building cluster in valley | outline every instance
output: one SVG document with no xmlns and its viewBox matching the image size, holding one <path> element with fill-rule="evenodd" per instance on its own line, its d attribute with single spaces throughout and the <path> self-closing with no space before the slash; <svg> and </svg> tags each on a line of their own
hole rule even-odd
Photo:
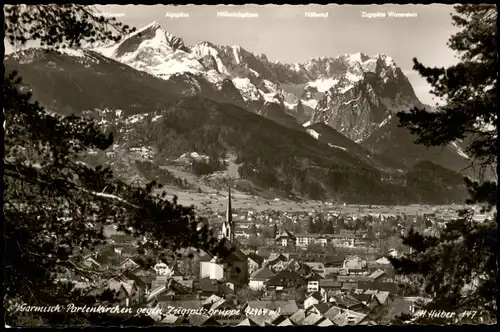
<svg viewBox="0 0 500 332">
<path fill-rule="evenodd" d="M 356 229 L 339 229 L 336 216 L 327 213 L 322 219 L 332 221 L 333 231 L 330 235 L 320 228 L 316 234 L 305 231 L 298 233 L 286 226 L 318 217 L 310 213 L 299 215 L 285 214 L 262 217 L 267 222 L 273 218 L 275 233 L 256 246 L 246 241 L 258 232 L 255 215 L 246 213 L 244 218 L 232 212 L 230 195 L 225 219 L 217 230 L 220 243 L 229 249 L 229 254 L 222 256 L 192 248 L 180 249 L 172 259 L 156 259 L 153 267 L 145 267 L 140 261 L 138 250 L 140 241 L 131 236 L 116 232 L 109 234 L 110 243 L 97 252 L 82 256 L 78 264 L 83 267 L 103 271 L 116 271 L 115 275 L 95 285 L 83 280 L 74 279 L 76 287 L 100 290 L 111 289 L 117 292 L 121 304 L 129 307 L 162 309 L 143 314 L 153 325 L 226 326 L 268 326 L 309 325 L 320 326 L 369 325 L 389 323 L 397 317 L 410 316 L 427 300 L 419 296 L 418 287 L 409 280 L 396 275 L 388 257 L 398 255 L 405 248 L 386 248 L 382 253 L 375 245 L 386 235 L 382 230 L 374 227 L 383 216 L 369 218 Z M 407 224 L 421 225 L 426 232 L 439 232 L 440 220 L 434 215 L 426 215 L 423 220 L 386 216 L 385 221 L 393 217 L 393 231 L 400 234 Z M 355 221 L 357 216 L 344 216 L 344 224 Z M 140 248 L 147 248 L 147 241 L 143 240 Z M 248 237 L 241 234 L 253 233 Z M 249 214 L 253 219 L 249 223 Z"/>
</svg>

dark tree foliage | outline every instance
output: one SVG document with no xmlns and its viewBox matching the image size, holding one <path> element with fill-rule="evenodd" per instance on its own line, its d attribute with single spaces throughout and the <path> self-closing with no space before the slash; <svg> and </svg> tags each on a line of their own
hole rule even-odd
<svg viewBox="0 0 500 332">
<path fill-rule="evenodd" d="M 138 171 L 149 181 L 155 181 L 160 184 L 165 185 L 173 185 L 179 188 L 184 189 L 190 189 L 189 184 L 186 179 L 182 179 L 177 177 L 167 170 L 161 168 L 156 164 L 150 161 L 136 161 L 135 165 Z"/>
<path fill-rule="evenodd" d="M 79 305 L 116 304 L 115 294 L 99 286 L 115 275 L 116 271 L 99 272 L 81 265 L 81 255 L 98 250 L 106 241 L 103 231 L 105 225 L 116 224 L 121 231 L 137 236 L 147 236 L 158 244 L 156 249 L 173 251 L 181 247 L 193 246 L 207 250 L 215 246 L 215 240 L 211 238 L 207 225 L 197 218 L 192 207 L 185 207 L 165 199 L 166 194 L 153 182 L 143 187 L 132 186 L 115 178 L 109 168 L 100 166 L 92 167 L 76 160 L 90 148 L 105 150 L 113 143 L 112 135 L 103 135 L 93 121 L 75 116 L 65 117 L 50 113 L 31 99 L 31 93 L 21 92 L 22 81 L 15 72 L 4 76 L 5 153 L 4 160 L 4 235 L 5 244 L 4 263 L 4 301 L 6 323 L 15 326 L 20 324 L 55 325 L 124 324 L 128 317 L 109 315 L 59 313 L 35 313 L 23 314 L 16 311 L 22 303 L 31 306 L 65 305 L 72 303 Z M 90 8 L 78 5 L 20 5 L 6 7 L 4 26 L 7 40 L 22 45 L 28 40 L 38 40 L 49 46 L 76 46 L 83 42 L 93 42 L 119 38 L 119 34 L 130 31 L 127 27 L 93 13 Z M 73 285 L 60 279 L 68 276 L 97 285 L 89 290 L 74 289 Z M 110 25 L 119 33 L 114 35 L 107 30 Z"/>
<path fill-rule="evenodd" d="M 468 144 L 466 152 L 472 159 L 472 165 L 479 164 L 481 172 L 478 180 L 465 179 L 471 196 L 466 203 L 483 205 L 483 211 L 490 211 L 496 204 L 498 178 L 496 174 L 498 146 L 497 139 L 498 122 L 497 85 L 498 60 L 496 39 L 497 13 L 495 5 L 458 5 L 452 18 L 454 25 L 463 29 L 449 39 L 449 47 L 459 54 L 460 62 L 448 68 L 428 68 L 414 59 L 414 67 L 433 87 L 432 93 L 446 101 L 445 105 L 432 112 L 415 109 L 408 113 L 399 113 L 400 123 L 418 136 L 417 143 L 429 146 L 442 146 L 459 138 Z M 480 221 L 473 221 L 473 211 L 467 210 L 461 212 L 459 219 L 448 223 L 438 236 L 424 236 L 412 230 L 404 239 L 404 244 L 413 248 L 413 253 L 391 261 L 398 272 L 407 275 L 419 275 L 424 281 L 422 287 L 423 293 L 434 298 L 428 309 L 459 310 L 477 310 L 481 312 L 476 322 L 490 323 L 496 320 L 497 310 L 496 306 L 498 262 L 498 228 L 495 211 L 494 218 Z M 484 177 L 489 169 L 495 174 L 494 179 Z"/>
<path fill-rule="evenodd" d="M 260 116 L 228 104 L 217 104 L 200 97 L 193 97 L 178 101 L 157 114 L 163 116 L 156 121 L 145 121 L 132 126 L 132 133 L 141 143 L 154 147 L 158 152 L 159 159 L 176 159 L 187 151 L 191 151 L 208 156 L 208 160 L 192 160 L 191 171 L 200 176 L 227 169 L 224 155 L 229 153 L 236 158 L 234 162 L 239 165 L 238 172 L 243 179 L 251 181 L 253 185 L 287 195 L 307 197 L 314 200 L 329 199 L 356 204 L 368 203 L 377 204 L 448 203 L 451 195 L 455 202 L 460 202 L 464 195 L 457 199 L 456 186 L 440 185 L 439 177 L 442 172 L 434 172 L 432 180 L 428 179 L 427 172 L 412 172 L 400 179 L 400 183 L 388 183 L 381 180 L 380 173 L 361 164 L 356 158 L 325 147 L 308 135 L 279 125 Z M 411 186 L 404 186 L 404 177 L 411 177 Z M 118 142 L 121 137 L 117 134 Z"/>
<path fill-rule="evenodd" d="M 6 38 L 11 45 L 22 46 L 28 41 L 40 41 L 41 46 L 48 46 L 57 48 L 74 47 L 82 47 L 82 42 L 91 44 L 100 42 L 119 41 L 122 35 L 132 33 L 135 29 L 121 23 L 114 18 L 107 18 L 100 15 L 98 11 L 91 7 L 77 4 L 52 4 L 48 5 L 10 5 L 4 7 L 4 29 Z"/>
</svg>

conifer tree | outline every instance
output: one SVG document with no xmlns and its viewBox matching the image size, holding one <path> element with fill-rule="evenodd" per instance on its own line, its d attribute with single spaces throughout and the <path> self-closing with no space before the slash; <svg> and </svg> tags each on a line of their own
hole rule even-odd
<svg viewBox="0 0 500 332">
<path fill-rule="evenodd" d="M 103 135 L 92 119 L 75 116 L 60 116 L 45 109 L 32 99 L 31 94 L 21 91 L 22 79 L 14 72 L 5 75 L 3 92 L 5 125 L 4 182 L 4 238 L 5 242 L 4 265 L 4 303 L 6 323 L 11 326 L 28 325 L 93 325 L 97 324 L 126 325 L 127 317 L 123 315 L 72 313 L 22 313 L 19 305 L 37 306 L 65 305 L 72 303 L 91 306 L 116 303 L 115 293 L 107 291 L 95 293 L 106 280 L 115 276 L 113 271 L 105 273 L 86 268 L 81 262 L 82 255 L 96 251 L 105 243 L 104 226 L 113 224 L 118 226 L 118 230 L 140 237 L 145 236 L 158 243 L 157 249 L 174 251 L 182 247 L 193 246 L 206 249 L 214 247 L 216 241 L 210 237 L 206 223 L 202 225 L 191 207 L 185 207 L 166 199 L 166 194 L 153 182 L 144 187 L 135 186 L 116 179 L 110 169 L 104 166 L 92 167 L 80 161 L 90 148 L 104 150 L 113 143 L 113 135 Z M 78 47 L 82 44 L 118 40 L 121 34 L 133 31 L 114 19 L 101 17 L 92 7 L 70 4 L 66 5 L 17 5 L 4 7 L 4 28 L 7 41 L 16 46 L 25 45 L 28 40 L 38 40 L 42 45 L 50 47 Z M 79 278 L 97 286 L 86 290 L 77 290 L 72 283 L 63 281 L 66 276 Z"/>
<path fill-rule="evenodd" d="M 446 102 L 435 111 L 413 109 L 408 113 L 399 113 L 400 122 L 418 137 L 416 142 L 428 146 L 443 146 L 458 139 L 467 144 L 466 152 L 471 158 L 471 167 L 479 164 L 480 172 L 477 179 L 465 178 L 470 194 L 469 204 L 481 204 L 483 211 L 490 211 L 497 203 L 497 158 L 498 148 L 497 137 L 498 123 L 497 84 L 498 60 L 496 39 L 497 13 L 495 5 L 467 5 L 455 6 L 456 13 L 452 16 L 453 24 L 462 30 L 449 38 L 449 47 L 458 53 L 460 62 L 447 68 L 429 68 L 414 59 L 414 67 L 433 87 L 432 93 Z M 423 293 L 434 298 L 428 308 L 459 311 L 470 310 L 479 311 L 476 322 L 492 323 L 496 321 L 497 309 L 496 300 L 497 290 L 498 248 L 497 244 L 498 228 L 496 217 L 474 222 L 472 209 L 461 211 L 459 220 L 449 222 L 439 236 L 422 235 L 412 230 L 404 239 L 403 243 L 413 249 L 412 253 L 401 258 L 391 260 L 398 273 L 420 277 Z M 426 322 L 418 320 L 419 324 Z"/>
</svg>

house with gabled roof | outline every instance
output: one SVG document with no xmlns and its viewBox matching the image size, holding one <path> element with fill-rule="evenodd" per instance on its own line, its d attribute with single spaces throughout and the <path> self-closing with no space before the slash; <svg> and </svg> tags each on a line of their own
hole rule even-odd
<svg viewBox="0 0 500 332">
<path fill-rule="evenodd" d="M 295 324 L 298 325 L 304 320 L 307 315 L 306 310 L 302 309 L 299 309 L 293 314 L 288 318 Z"/>
<path fill-rule="evenodd" d="M 291 246 L 295 246 L 296 242 L 296 237 L 290 232 L 286 230 L 283 232 L 282 232 L 276 236 L 275 241 L 281 245 L 281 246 L 286 247 Z"/>
<path fill-rule="evenodd" d="M 315 324 L 315 326 L 321 327 L 334 326 L 336 325 L 329 319 L 325 317 L 323 317 L 323 319 Z"/>
<path fill-rule="evenodd" d="M 338 276 L 336 281 L 344 283 L 345 282 L 351 282 L 353 283 L 361 281 L 370 281 L 370 279 L 366 276 L 352 275 L 350 275 L 346 276 Z"/>
<path fill-rule="evenodd" d="M 274 290 L 281 290 L 285 288 L 304 286 L 308 283 L 299 275 L 299 274 L 293 271 L 288 271 L 284 270 L 279 272 L 270 278 L 265 284 L 267 289 Z"/>
<path fill-rule="evenodd" d="M 289 254 L 278 252 L 279 253 L 272 252 L 269 256 L 265 261 L 264 264 L 272 266 L 280 262 L 285 262 L 289 260 Z"/>
<path fill-rule="evenodd" d="M 381 269 L 377 269 L 377 270 L 371 273 L 368 277 L 371 281 L 384 282 L 392 282 L 392 279 L 385 271 Z"/>
<path fill-rule="evenodd" d="M 126 271 L 120 275 L 114 278 L 114 279 L 123 283 L 126 290 L 127 290 L 131 297 L 132 302 L 136 302 L 142 299 L 149 290 L 150 286 L 140 277 L 136 275 L 130 271 Z"/>
<path fill-rule="evenodd" d="M 312 271 L 316 273 L 324 276 L 325 272 L 325 268 L 324 263 L 320 262 L 312 261 L 307 261 L 303 263 L 310 267 Z"/>
<path fill-rule="evenodd" d="M 95 259 L 99 256 L 97 255 L 93 255 L 89 254 L 83 258 L 82 264 L 86 266 L 88 268 L 99 270 L 102 269 L 102 265 Z"/>
<path fill-rule="evenodd" d="M 385 265 L 391 265 L 391 264 L 390 260 L 386 257 L 382 256 L 382 257 L 377 258 L 374 262 L 378 264 Z"/>
<path fill-rule="evenodd" d="M 377 299 L 377 300 L 381 305 L 385 305 L 390 303 L 392 300 L 392 296 L 391 298 L 390 292 L 386 291 L 378 291 L 376 292 L 378 293 L 374 294 Z"/>
<path fill-rule="evenodd" d="M 307 291 L 310 292 L 319 291 L 320 285 L 320 281 L 325 278 L 322 277 L 322 276 L 317 273 L 314 272 L 307 276 L 305 278 L 307 282 Z"/>
<path fill-rule="evenodd" d="M 213 294 L 209 296 L 209 297 L 202 301 L 202 306 L 203 304 L 204 308 L 208 309 L 215 303 L 221 300 L 223 300 L 223 298 L 215 294 Z"/>
<path fill-rule="evenodd" d="M 247 317 L 236 326 L 260 326 L 258 327 L 262 326 L 256 322 L 252 319 Z"/>
<path fill-rule="evenodd" d="M 135 262 L 129 257 L 130 258 L 126 258 L 123 262 L 119 264 L 119 269 L 124 270 L 129 270 L 133 271 L 135 269 L 139 267 L 139 266 L 140 265 Z"/>
<path fill-rule="evenodd" d="M 334 302 L 336 306 L 342 308 L 356 311 L 358 310 L 362 310 L 366 307 L 365 306 L 361 301 L 349 294 L 344 294 L 337 296 L 333 296 Z"/>
<path fill-rule="evenodd" d="M 270 314 L 258 315 L 249 315 L 248 318 L 251 319 L 260 326 L 262 327 L 269 326 L 274 326 L 270 323 L 274 320 L 280 315 L 278 314 L 268 313 Z"/>
<path fill-rule="evenodd" d="M 187 280 L 171 279 L 177 282 L 179 284 L 183 286 L 184 286 L 184 288 L 190 292 L 192 292 L 194 287 L 194 280 Z"/>
<path fill-rule="evenodd" d="M 105 283 L 103 287 L 104 289 L 112 291 L 116 293 L 119 300 L 120 305 L 125 306 L 131 306 L 136 299 L 135 294 L 137 291 L 137 287 L 133 281 L 127 282 L 122 281 L 114 279 L 110 279 Z"/>
<path fill-rule="evenodd" d="M 335 255 L 333 256 L 327 256 L 325 259 L 324 264 L 325 268 L 332 268 L 330 267 L 342 268 L 345 260 L 345 256 L 343 255 Z"/>
<path fill-rule="evenodd" d="M 156 324 L 159 325 L 163 325 L 178 326 L 183 324 L 185 319 L 185 318 L 180 316 L 168 314 L 168 315 L 165 316 L 161 318 L 161 320 Z"/>
<path fill-rule="evenodd" d="M 296 324 L 292 322 L 289 318 L 285 318 L 284 320 L 274 325 L 277 326 L 281 327 L 288 326 L 295 326 Z"/>
<path fill-rule="evenodd" d="M 351 296 L 355 298 L 362 303 L 365 307 L 366 308 L 362 308 L 356 310 L 363 313 L 369 313 L 376 309 L 376 308 L 380 307 L 381 304 L 376 296 L 372 294 L 367 294 L 361 293 L 363 294 L 352 294 Z"/>
<path fill-rule="evenodd" d="M 290 271 L 294 271 L 300 274 L 299 270 L 300 271 L 303 264 L 300 263 L 300 262 L 293 258 L 289 258 L 291 259 L 287 262 L 282 265 L 284 265 L 282 269 L 288 270 Z"/>
<path fill-rule="evenodd" d="M 358 256 L 352 256 L 354 257 L 346 258 L 346 259 L 343 264 L 343 268 L 346 269 L 362 269 L 366 267 L 366 261 L 362 259 Z"/>
<path fill-rule="evenodd" d="M 287 301 L 276 301 L 280 306 L 280 313 L 285 316 L 287 316 L 287 317 L 292 315 L 299 309 L 296 301 L 294 300 L 289 300 Z"/>
<path fill-rule="evenodd" d="M 284 321 L 288 319 L 287 317 L 283 315 L 280 315 L 274 319 L 270 322 L 271 325 L 276 326 L 277 326 Z"/>
<path fill-rule="evenodd" d="M 360 324 L 369 317 L 365 314 L 364 314 L 351 310 L 346 309 L 335 306 L 332 306 L 328 311 L 323 314 L 323 316 L 331 320 L 334 324 L 339 326 L 352 325 L 358 325 Z"/>
<path fill-rule="evenodd" d="M 358 286 L 358 282 L 354 281 L 350 281 L 346 282 L 342 282 L 342 285 L 341 290 L 345 292 L 349 292 L 356 289 Z"/>
<path fill-rule="evenodd" d="M 238 247 L 234 245 L 225 238 L 220 241 L 220 246 L 224 252 L 220 257 L 209 252 L 200 259 L 200 279 L 207 278 L 218 280 L 224 279 L 236 285 L 240 286 L 246 284 L 248 281 L 248 258 Z"/>
<path fill-rule="evenodd" d="M 398 289 L 397 284 L 390 282 L 365 281 L 359 281 L 358 284 L 358 289 L 369 290 L 387 291 L 391 294 L 395 295 L 398 293 Z"/>
<path fill-rule="evenodd" d="M 328 303 L 321 302 L 323 303 L 317 303 L 310 306 L 305 310 L 309 313 L 315 313 L 321 315 L 329 310 L 330 306 Z"/>
<path fill-rule="evenodd" d="M 262 267 L 264 260 L 264 258 L 252 252 L 251 252 L 247 254 L 248 260 L 248 269 L 249 275 L 251 275 L 257 270 Z"/>
<path fill-rule="evenodd" d="M 268 266 L 265 266 L 254 272 L 255 273 L 250 276 L 249 283 L 249 287 L 253 290 L 261 290 L 265 288 L 265 284 L 269 279 L 275 275 L 269 268 Z"/>
<path fill-rule="evenodd" d="M 325 317 L 322 316 L 322 315 L 314 313 L 309 313 L 300 323 L 299 325 L 304 326 L 313 326 L 323 320 Z"/>
<path fill-rule="evenodd" d="M 305 299 L 304 304 L 304 309 L 308 309 L 311 306 L 320 303 L 324 301 L 324 297 L 322 296 L 320 292 L 316 291 L 317 292 L 314 292 Z"/>
<path fill-rule="evenodd" d="M 340 290 L 342 285 L 341 282 L 339 282 L 333 279 L 321 279 L 320 281 L 319 279 L 319 284 L 320 288 L 322 288 L 326 291 L 328 292 L 332 290 Z"/>
<path fill-rule="evenodd" d="M 164 283 L 153 289 L 148 295 L 146 300 L 148 304 L 155 305 L 158 301 L 159 297 L 168 298 L 173 299 L 171 298 L 187 295 L 193 295 L 193 289 L 187 286 L 182 284 L 177 281 L 172 279 L 168 279 Z"/>
</svg>

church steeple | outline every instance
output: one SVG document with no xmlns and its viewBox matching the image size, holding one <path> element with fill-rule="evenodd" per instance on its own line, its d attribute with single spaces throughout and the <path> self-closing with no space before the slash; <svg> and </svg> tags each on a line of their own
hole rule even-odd
<svg viewBox="0 0 500 332">
<path fill-rule="evenodd" d="M 230 240 L 230 242 L 234 243 L 234 224 L 232 218 L 231 196 L 231 190 L 229 186 L 228 188 L 228 198 L 226 215 L 226 219 L 224 223 L 223 224 L 223 237 L 229 240 Z"/>
</svg>

